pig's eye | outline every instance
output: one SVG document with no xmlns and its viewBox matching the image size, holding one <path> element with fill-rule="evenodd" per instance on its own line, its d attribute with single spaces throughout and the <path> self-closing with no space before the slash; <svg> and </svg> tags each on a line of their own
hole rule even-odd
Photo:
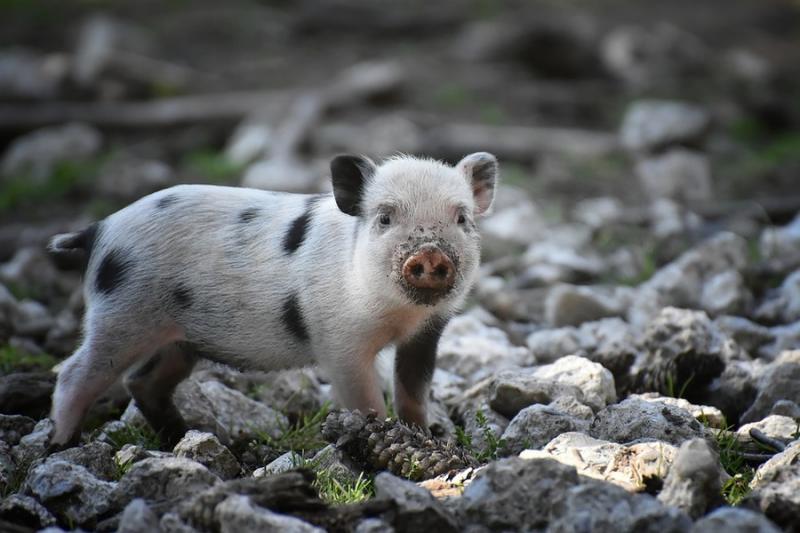
<svg viewBox="0 0 800 533">
<path fill-rule="evenodd" d="M 466 218 L 464 214 L 462 213 L 460 213 L 457 218 L 457 223 L 460 225 L 462 225 L 466 223 Z"/>
<path fill-rule="evenodd" d="M 391 218 L 389 214 L 387 213 L 381 213 L 379 216 L 379 223 L 383 226 L 387 226 L 391 224 Z"/>
</svg>

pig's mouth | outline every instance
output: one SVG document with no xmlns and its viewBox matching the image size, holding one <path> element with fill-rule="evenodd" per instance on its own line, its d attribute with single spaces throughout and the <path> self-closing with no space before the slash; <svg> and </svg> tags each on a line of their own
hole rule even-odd
<svg viewBox="0 0 800 533">
<path fill-rule="evenodd" d="M 394 255 L 392 276 L 396 281 L 404 295 L 415 305 L 430 306 L 438 304 L 457 289 L 461 277 L 459 267 L 460 259 L 458 254 L 447 242 L 440 239 L 433 240 L 410 237 L 407 242 L 400 245 Z"/>
</svg>

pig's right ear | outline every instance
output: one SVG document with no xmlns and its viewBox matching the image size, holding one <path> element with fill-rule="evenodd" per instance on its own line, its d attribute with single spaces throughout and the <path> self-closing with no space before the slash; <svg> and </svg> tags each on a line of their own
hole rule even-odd
<svg viewBox="0 0 800 533">
<path fill-rule="evenodd" d="M 361 202 L 366 181 L 376 172 L 376 165 L 366 157 L 351 155 L 338 155 L 331 161 L 331 173 L 334 198 L 340 210 L 346 214 L 353 216 L 361 216 Z"/>
<path fill-rule="evenodd" d="M 478 152 L 466 156 L 458 163 L 457 168 L 464 173 L 471 185 L 475 202 L 475 214 L 480 215 L 486 213 L 493 201 L 498 172 L 498 163 L 495 156 L 486 152 Z"/>
</svg>

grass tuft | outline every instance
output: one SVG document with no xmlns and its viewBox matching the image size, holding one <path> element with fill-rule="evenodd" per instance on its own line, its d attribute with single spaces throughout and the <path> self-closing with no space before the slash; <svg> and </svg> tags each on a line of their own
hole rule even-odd
<svg viewBox="0 0 800 533">
<path fill-rule="evenodd" d="M 283 453 L 290 451 L 298 453 L 319 449 L 327 445 L 321 434 L 321 425 L 329 414 L 331 406 L 326 401 L 317 412 L 303 415 L 297 422 L 280 427 L 281 433 L 278 437 L 274 437 L 263 431 L 256 431 L 256 440 L 261 442 Z"/>
<path fill-rule="evenodd" d="M 748 465 L 743 455 L 742 446 L 729 426 L 723 420 L 723 427 L 728 428 L 713 431 L 718 447 L 721 466 L 732 477 L 725 482 L 721 490 L 722 495 L 728 504 L 734 506 L 739 504 L 751 491 L 750 484 L 755 474 L 755 469 Z"/>
<path fill-rule="evenodd" d="M 481 431 L 485 444 L 482 449 L 478 449 L 473 443 L 471 435 L 467 434 L 463 427 L 456 426 L 456 441 L 469 452 L 479 461 L 483 463 L 497 459 L 499 454 L 506 445 L 505 440 L 501 438 L 489 427 L 488 420 L 482 410 L 478 410 L 475 415 L 475 421 Z"/>
<path fill-rule="evenodd" d="M 49 370 L 58 363 L 58 359 L 46 353 L 38 354 L 31 354 L 8 345 L 0 348 L 0 374 L 7 374 L 20 371 Z"/>
<path fill-rule="evenodd" d="M 293 461 L 295 468 L 303 468 L 313 471 L 315 475 L 314 487 L 323 501 L 330 504 L 349 504 L 363 502 L 374 496 L 374 486 L 372 477 L 362 472 L 354 479 L 339 479 L 332 469 L 320 468 L 320 459 L 312 460 L 307 459 L 295 454 Z"/>
<path fill-rule="evenodd" d="M 125 444 L 137 445 L 149 450 L 156 450 L 160 449 L 162 443 L 158 435 L 148 426 L 141 426 L 126 424 L 122 427 L 114 432 L 107 433 L 108 437 L 115 449 L 120 450 Z"/>
</svg>

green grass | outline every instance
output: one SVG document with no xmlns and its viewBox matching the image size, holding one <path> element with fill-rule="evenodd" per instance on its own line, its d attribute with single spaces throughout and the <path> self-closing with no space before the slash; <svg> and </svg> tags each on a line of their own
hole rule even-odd
<svg viewBox="0 0 800 533">
<path fill-rule="evenodd" d="M 328 444 L 321 435 L 321 426 L 330 411 L 330 404 L 326 402 L 317 412 L 302 415 L 300 419 L 293 424 L 283 425 L 279 428 L 281 432 L 276 438 L 262 431 L 256 431 L 257 440 L 283 453 L 290 451 L 298 453 L 319 449 Z"/>
<path fill-rule="evenodd" d="M 693 380 L 695 376 L 693 372 L 686 381 L 681 384 L 679 389 L 678 386 L 675 375 L 671 373 L 666 376 L 666 392 L 668 396 L 679 399 L 683 398 L 686 390 Z"/>
<path fill-rule="evenodd" d="M 0 182 L 0 212 L 7 212 L 23 206 L 50 202 L 61 199 L 81 189 L 88 188 L 95 178 L 102 162 L 102 156 L 85 161 L 65 161 L 56 164 L 51 174 L 42 180 L 35 179 L 24 173 L 11 176 Z"/>
<path fill-rule="evenodd" d="M 456 441 L 474 456 L 479 461 L 483 463 L 497 459 L 499 454 L 506 445 L 505 440 L 499 437 L 488 425 L 488 420 L 482 410 L 478 410 L 475 415 L 475 421 L 481 431 L 485 444 L 480 450 L 473 444 L 472 437 L 460 426 L 456 426 Z"/>
<path fill-rule="evenodd" d="M 0 348 L 0 373 L 5 374 L 20 371 L 49 370 L 58 363 L 58 359 L 48 354 L 30 354 L 8 345 Z"/>
<path fill-rule="evenodd" d="M 189 153 L 184 157 L 181 163 L 182 173 L 188 174 L 193 180 L 200 180 L 212 183 L 231 183 L 237 180 L 244 167 L 231 161 L 223 154 L 219 152 L 211 150 L 198 150 Z"/>
<path fill-rule="evenodd" d="M 108 434 L 109 439 L 113 447 L 118 450 L 127 444 L 137 445 L 149 450 L 159 450 L 162 444 L 159 437 L 148 425 L 139 426 L 127 424 L 122 428 Z"/>
<path fill-rule="evenodd" d="M 339 479 L 331 469 L 320 468 L 319 460 L 308 460 L 298 455 L 293 457 L 294 467 L 307 469 L 315 472 L 315 480 L 313 485 L 322 500 L 330 504 L 351 504 L 365 501 L 374 496 L 374 490 L 373 479 L 362 471 L 355 479 Z"/>
<path fill-rule="evenodd" d="M 724 483 L 721 490 L 722 495 L 728 504 L 734 506 L 739 504 L 750 492 L 750 483 L 755 474 L 755 469 L 746 463 L 741 446 L 734 433 L 730 432 L 730 427 L 723 420 L 723 426 L 727 430 L 713 430 L 718 447 L 721 466 L 732 477 Z"/>
</svg>

